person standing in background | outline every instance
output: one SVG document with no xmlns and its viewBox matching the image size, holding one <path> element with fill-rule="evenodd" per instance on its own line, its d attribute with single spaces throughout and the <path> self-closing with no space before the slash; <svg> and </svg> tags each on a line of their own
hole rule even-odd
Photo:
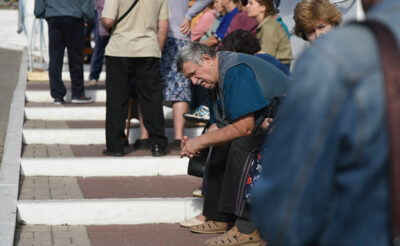
<svg viewBox="0 0 400 246">
<path fill-rule="evenodd" d="M 109 39 L 109 35 L 108 33 L 101 24 L 101 19 L 104 6 L 104 0 L 96 0 L 95 5 L 97 16 L 95 16 L 95 23 L 94 30 L 95 40 L 95 44 L 90 65 L 90 69 L 89 80 L 91 86 L 96 86 L 98 83 L 99 77 L 102 70 L 103 65 L 105 48 L 107 44 Z"/>
<path fill-rule="evenodd" d="M 49 65 L 50 93 L 56 105 L 65 104 L 64 98 L 67 91 L 62 79 L 62 72 L 64 53 L 66 47 L 68 55 L 68 62 L 71 80 L 72 103 L 91 103 L 93 99 L 85 96 L 84 86 L 83 63 L 84 28 L 94 15 L 94 0 L 88 0 L 84 1 L 76 0 L 35 0 L 35 8 L 34 13 L 37 18 L 45 18 L 48 24 L 49 42 Z"/>
<path fill-rule="evenodd" d="M 107 148 L 103 151 L 103 155 L 121 156 L 125 155 L 125 148 L 127 144 L 125 132 L 125 123 L 127 118 L 129 97 L 130 79 L 134 79 L 136 93 L 143 118 L 143 123 L 149 133 L 149 138 L 152 156 L 164 156 L 167 139 L 164 134 L 165 128 L 162 100 L 162 87 L 160 75 L 160 56 L 168 33 L 168 20 L 171 14 L 166 0 L 139 0 L 134 8 L 127 14 L 123 20 L 116 24 L 117 20 L 132 6 L 132 1 L 118 0 L 107 0 L 102 15 L 102 23 L 105 29 L 113 31 L 106 49 L 106 91 L 107 95 L 106 108 L 106 142 Z"/>
</svg>

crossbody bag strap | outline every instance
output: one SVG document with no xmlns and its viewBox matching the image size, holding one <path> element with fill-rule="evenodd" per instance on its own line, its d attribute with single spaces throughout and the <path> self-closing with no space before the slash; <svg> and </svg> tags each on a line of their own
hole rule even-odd
<svg viewBox="0 0 400 246">
<path fill-rule="evenodd" d="M 400 64 L 400 49 L 396 38 L 388 27 L 382 23 L 377 21 L 370 20 L 360 23 L 368 28 L 374 33 L 379 46 L 380 53 L 385 84 L 385 90 L 387 106 L 388 124 L 390 143 L 389 163 L 390 191 L 391 225 L 393 239 L 393 245 L 400 246 L 400 127 L 400 74 L 399 70 Z"/>
<path fill-rule="evenodd" d="M 110 32 L 110 36 L 112 34 L 116 27 L 118 23 L 120 23 L 131 11 L 136 5 L 137 4 L 139 0 L 134 0 L 134 1 L 130 7 L 121 17 L 117 19 L 115 23 Z"/>
</svg>

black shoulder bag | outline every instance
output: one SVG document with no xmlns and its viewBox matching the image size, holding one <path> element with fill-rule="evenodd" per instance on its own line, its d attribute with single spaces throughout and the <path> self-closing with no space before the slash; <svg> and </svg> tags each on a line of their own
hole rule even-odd
<svg viewBox="0 0 400 246">
<path fill-rule="evenodd" d="M 114 31 L 118 23 L 122 21 L 130 12 L 136 5 L 137 4 L 139 0 L 134 0 L 134 1 L 128 10 L 119 18 L 118 18 L 113 26 L 109 31 L 109 33 L 111 36 Z"/>
</svg>

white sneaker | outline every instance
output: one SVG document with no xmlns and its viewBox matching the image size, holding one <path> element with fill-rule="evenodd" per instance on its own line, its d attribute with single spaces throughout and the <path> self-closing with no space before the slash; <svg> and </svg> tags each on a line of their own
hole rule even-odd
<svg viewBox="0 0 400 246">
<path fill-rule="evenodd" d="M 93 86 L 97 86 L 98 82 L 98 80 L 93 79 L 89 81 L 90 85 Z"/>
<path fill-rule="evenodd" d="M 186 227 L 188 228 L 195 225 L 199 225 L 204 223 L 205 221 L 200 220 L 195 217 L 192 218 L 188 219 L 187 219 L 179 223 L 180 226 L 182 227 Z"/>
<path fill-rule="evenodd" d="M 197 189 L 193 191 L 192 194 L 194 197 L 203 197 L 201 189 Z"/>
</svg>

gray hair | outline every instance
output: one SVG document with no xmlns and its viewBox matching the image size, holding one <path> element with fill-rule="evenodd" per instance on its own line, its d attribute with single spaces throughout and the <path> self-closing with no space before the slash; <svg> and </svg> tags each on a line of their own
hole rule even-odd
<svg viewBox="0 0 400 246">
<path fill-rule="evenodd" d="M 182 71 L 183 65 L 183 64 L 187 62 L 191 62 L 198 65 L 202 65 L 203 61 L 203 55 L 208 55 L 212 58 L 216 58 L 216 53 L 215 49 L 207 46 L 207 45 L 197 42 L 192 42 L 182 47 L 181 51 L 180 51 L 176 60 L 176 66 L 177 64 L 178 71 Z"/>
</svg>

